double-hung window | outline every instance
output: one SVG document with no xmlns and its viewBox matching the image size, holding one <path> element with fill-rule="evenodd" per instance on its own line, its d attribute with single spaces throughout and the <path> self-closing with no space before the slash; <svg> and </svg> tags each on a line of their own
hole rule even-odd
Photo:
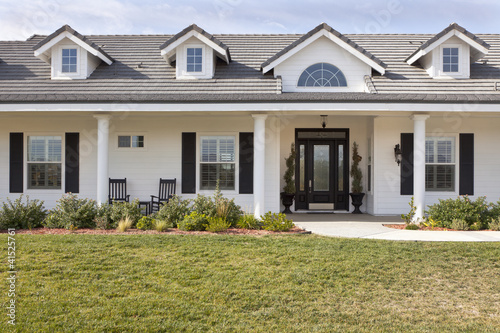
<svg viewBox="0 0 500 333">
<path fill-rule="evenodd" d="M 426 140 L 425 154 L 426 162 L 426 191 L 455 191 L 455 171 L 456 167 L 455 162 L 455 137 L 427 137 Z"/>
<path fill-rule="evenodd" d="M 63 48 L 62 51 L 62 65 L 61 69 L 62 73 L 77 73 L 77 49 L 75 48 Z"/>
<path fill-rule="evenodd" d="M 186 67 L 187 72 L 202 72 L 203 49 L 200 47 L 188 47 L 187 50 L 187 69 Z"/>
<path fill-rule="evenodd" d="M 221 190 L 235 190 L 235 136 L 201 136 L 200 155 L 200 190 L 214 190 L 218 181 Z"/>
<path fill-rule="evenodd" d="M 27 159 L 28 181 L 28 189 L 61 189 L 62 155 L 62 136 L 28 136 Z"/>
</svg>

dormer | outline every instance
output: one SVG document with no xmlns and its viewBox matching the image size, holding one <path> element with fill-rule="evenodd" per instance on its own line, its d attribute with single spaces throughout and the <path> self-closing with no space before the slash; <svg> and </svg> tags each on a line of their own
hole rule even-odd
<svg viewBox="0 0 500 333">
<path fill-rule="evenodd" d="M 108 55 L 98 46 L 77 32 L 69 26 L 65 25 L 34 46 L 34 55 L 40 59 L 51 65 L 51 79 L 64 79 L 68 80 L 77 79 L 87 79 L 102 61 L 109 65 L 113 64 L 113 59 Z"/>
<path fill-rule="evenodd" d="M 176 79 L 210 79 L 214 77 L 217 57 L 229 64 L 230 60 L 229 48 L 213 36 L 194 24 L 193 24 L 165 42 L 160 48 L 162 57 L 172 66 L 175 61 L 176 73 Z"/>
<path fill-rule="evenodd" d="M 418 63 L 425 69 L 432 78 L 439 79 L 466 79 L 470 78 L 470 65 L 486 55 L 490 47 L 487 43 L 454 22 L 448 27 L 424 43 L 411 55 L 405 61 L 410 65 L 414 65 Z"/>
<path fill-rule="evenodd" d="M 373 70 L 383 75 L 387 66 L 379 59 L 351 40 L 326 24 L 322 23 L 270 58 L 261 65 L 262 72 L 266 73 L 273 70 L 274 76 L 282 78 L 283 92 L 370 92 L 365 79 L 371 76 Z"/>
</svg>

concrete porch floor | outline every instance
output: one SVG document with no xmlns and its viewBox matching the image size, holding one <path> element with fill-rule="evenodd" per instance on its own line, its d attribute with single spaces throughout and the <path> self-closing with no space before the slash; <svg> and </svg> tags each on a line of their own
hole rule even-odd
<svg viewBox="0 0 500 333">
<path fill-rule="evenodd" d="M 295 224 L 300 227 L 315 234 L 335 237 L 358 238 L 372 239 L 418 241 L 446 241 L 469 242 L 500 242 L 500 231 L 423 231 L 401 230 L 384 227 L 383 224 L 391 224 L 404 223 L 400 216 L 374 216 L 367 214 L 351 214 L 347 213 L 327 214 L 317 214 L 296 213 L 287 215 L 287 219 L 292 219 Z"/>
</svg>

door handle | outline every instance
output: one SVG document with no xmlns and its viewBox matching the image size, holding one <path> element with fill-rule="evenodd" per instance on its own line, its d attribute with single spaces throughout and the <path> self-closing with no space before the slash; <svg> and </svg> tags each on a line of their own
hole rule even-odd
<svg viewBox="0 0 500 333">
<path fill-rule="evenodd" d="M 312 180 L 309 180 L 309 193 L 312 193 Z"/>
</svg>

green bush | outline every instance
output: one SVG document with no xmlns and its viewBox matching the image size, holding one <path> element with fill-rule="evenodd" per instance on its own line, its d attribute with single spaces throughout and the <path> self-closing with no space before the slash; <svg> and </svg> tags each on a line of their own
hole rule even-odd
<svg viewBox="0 0 500 333">
<path fill-rule="evenodd" d="M 230 226 L 235 226 L 238 220 L 243 213 L 240 206 L 236 205 L 233 199 L 229 199 L 223 196 L 222 192 L 221 192 L 217 182 L 216 188 L 212 196 L 205 196 L 199 194 L 193 201 L 192 211 L 195 211 L 208 217 L 217 217 L 224 218 L 232 225 Z"/>
<path fill-rule="evenodd" d="M 191 202 L 189 199 L 181 200 L 179 196 L 174 195 L 167 204 L 164 204 L 156 215 L 156 218 L 160 220 L 164 220 L 170 223 L 174 228 L 177 227 L 178 223 L 183 220 L 185 216 L 191 212 L 191 208 L 189 207 Z"/>
<path fill-rule="evenodd" d="M 207 220 L 206 230 L 210 232 L 221 232 L 227 230 L 230 226 L 231 228 L 231 223 L 225 218 L 221 217 L 208 217 Z"/>
<path fill-rule="evenodd" d="M 26 202 L 23 202 L 23 195 L 22 195 L 13 202 L 9 199 L 3 203 L 3 207 L 0 211 L 0 229 L 6 229 L 10 228 L 21 229 L 28 229 L 41 227 L 45 218 L 46 218 L 47 212 L 43 205 L 44 201 L 34 200 L 29 200 L 29 196 L 26 196 Z"/>
<path fill-rule="evenodd" d="M 413 219 L 415 215 L 416 209 L 415 205 L 414 204 L 414 197 L 412 197 L 409 203 L 410 209 L 409 213 L 407 214 L 401 214 L 401 218 L 404 219 L 407 225 L 413 224 Z"/>
<path fill-rule="evenodd" d="M 142 230 L 152 230 L 154 227 L 154 223 L 156 220 L 152 217 L 154 216 L 144 216 L 140 218 L 136 225 L 137 229 Z"/>
<path fill-rule="evenodd" d="M 500 217 L 500 201 L 496 202 L 498 203 L 494 203 L 490 204 L 489 216 L 489 220 L 494 219 L 494 220 L 498 220 Z"/>
<path fill-rule="evenodd" d="M 181 220 L 178 224 L 178 228 L 182 230 L 189 231 L 201 231 L 205 230 L 207 223 L 207 218 L 205 214 L 199 214 L 198 212 L 194 211 L 190 214 L 185 216 L 183 220 Z"/>
<path fill-rule="evenodd" d="M 216 206 L 214 202 L 211 197 L 200 194 L 198 194 L 196 198 L 193 200 L 193 204 L 191 208 L 191 210 L 197 212 L 198 214 L 202 214 L 206 216 L 216 216 Z"/>
<path fill-rule="evenodd" d="M 245 214 L 241 216 L 240 217 L 236 224 L 237 227 L 242 229 L 259 230 L 262 228 L 262 222 L 257 219 L 254 215 L 250 214 Z"/>
<path fill-rule="evenodd" d="M 142 216 L 141 210 L 138 205 L 139 205 L 138 199 L 131 202 L 115 202 L 111 205 L 102 205 L 107 207 L 103 208 L 109 210 L 108 214 L 112 228 L 117 228 L 119 221 L 124 220 L 127 216 L 131 220 L 132 224 L 132 229 Z"/>
<path fill-rule="evenodd" d="M 274 213 L 268 212 L 263 216 L 261 216 L 263 225 L 263 229 L 271 231 L 287 231 L 291 229 L 294 225 L 292 221 L 287 219 L 285 214 L 279 213 Z"/>
<path fill-rule="evenodd" d="M 409 223 L 411 224 L 407 224 L 405 227 L 405 230 L 419 230 L 419 226 L 413 223 Z"/>
<path fill-rule="evenodd" d="M 500 231 L 500 217 L 496 218 L 498 219 L 491 219 L 489 223 L 489 229 L 490 229 L 494 231 Z"/>
<path fill-rule="evenodd" d="M 67 229 L 88 228 L 95 228 L 96 226 L 95 219 L 97 215 L 97 206 L 95 201 L 90 199 L 80 199 L 74 194 L 69 193 L 65 195 L 57 201 L 56 207 L 52 210 L 44 221 L 44 225 L 49 228 L 63 228 Z"/>
<path fill-rule="evenodd" d="M 452 229 L 466 231 L 470 229 L 470 227 L 468 223 L 464 220 L 458 219 L 454 219 L 451 224 L 451 227 Z"/>
<path fill-rule="evenodd" d="M 487 226 L 489 217 L 491 213 L 488 210 L 488 205 L 485 197 L 478 197 L 475 201 L 471 201 L 467 196 L 461 196 L 456 199 L 439 199 L 439 203 L 429 206 L 429 208 L 426 212 L 432 220 L 439 221 L 439 227 L 450 228 L 453 220 L 462 220 L 475 229 L 485 229 Z"/>
</svg>

